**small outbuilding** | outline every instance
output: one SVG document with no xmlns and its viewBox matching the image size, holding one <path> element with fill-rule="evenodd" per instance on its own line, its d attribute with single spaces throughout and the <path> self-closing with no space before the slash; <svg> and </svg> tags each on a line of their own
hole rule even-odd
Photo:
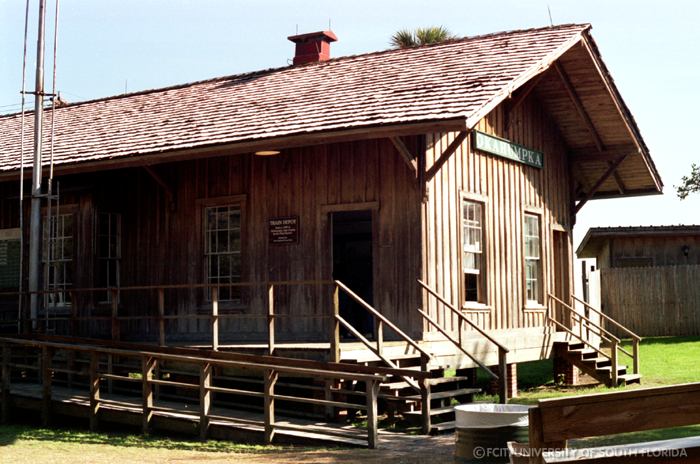
<svg viewBox="0 0 700 464">
<path fill-rule="evenodd" d="M 700 279 L 700 225 L 678 225 L 674 226 L 649 226 L 590 228 L 577 250 L 577 258 L 596 258 L 596 268 L 585 276 L 588 284 L 589 301 L 595 306 L 599 303 L 605 313 L 642 336 L 669 335 L 700 335 L 700 288 L 697 284 Z"/>
</svg>

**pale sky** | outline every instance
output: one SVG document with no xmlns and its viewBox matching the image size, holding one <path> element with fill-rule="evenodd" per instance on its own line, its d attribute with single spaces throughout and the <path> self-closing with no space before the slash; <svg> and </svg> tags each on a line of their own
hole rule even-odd
<svg viewBox="0 0 700 464">
<path fill-rule="evenodd" d="M 678 1 L 616 0 L 598 1 L 517 0 L 483 1 L 410 0 L 396 1 L 164 0 L 61 0 L 58 64 L 58 88 L 66 101 L 76 101 L 164 86 L 237 73 L 287 65 L 293 54 L 293 44 L 285 38 L 295 33 L 327 29 L 329 24 L 340 40 L 332 45 L 333 57 L 388 49 L 390 34 L 399 29 L 443 24 L 458 36 L 463 36 L 549 25 L 548 4 L 554 24 L 591 22 L 593 35 L 623 97 L 635 117 L 665 183 L 664 195 L 590 202 L 581 210 L 574 232 L 576 246 L 589 227 L 600 226 L 700 223 L 700 194 L 682 202 L 676 198 L 674 187 L 693 162 L 700 163 L 696 116 L 700 101 L 697 85 L 700 80 L 700 2 L 692 0 Z M 24 0 L 0 0 L 0 114 L 17 110 L 20 99 Z M 26 88 L 33 89 L 37 0 L 31 0 L 30 51 Z M 47 89 L 51 86 L 50 75 L 54 0 L 48 0 Z"/>
</svg>

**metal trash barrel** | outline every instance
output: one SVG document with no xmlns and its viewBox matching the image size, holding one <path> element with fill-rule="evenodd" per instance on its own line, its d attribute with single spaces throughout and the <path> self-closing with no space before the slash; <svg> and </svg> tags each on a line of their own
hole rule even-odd
<svg viewBox="0 0 700 464">
<path fill-rule="evenodd" d="M 455 462 L 460 464 L 477 463 L 509 463 L 509 456 L 507 446 L 507 441 L 528 442 L 528 414 L 529 406 L 521 405 L 488 404 L 473 403 L 455 407 L 456 421 L 456 435 Z"/>
</svg>

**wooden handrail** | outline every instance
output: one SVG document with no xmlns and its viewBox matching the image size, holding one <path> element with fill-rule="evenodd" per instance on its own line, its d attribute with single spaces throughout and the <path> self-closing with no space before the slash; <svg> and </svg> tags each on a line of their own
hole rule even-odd
<svg viewBox="0 0 700 464">
<path fill-rule="evenodd" d="M 418 308 L 418 312 L 451 342 L 474 362 L 480 367 L 486 371 L 489 376 L 495 380 L 499 380 L 499 376 L 477 359 L 470 353 L 461 346 L 458 341 L 454 340 L 440 325 L 425 312 Z"/>
<path fill-rule="evenodd" d="M 605 353 L 591 344 L 587 341 L 583 339 L 578 335 L 558 321 L 548 316 L 546 317 L 553 323 L 574 337 L 578 339 L 583 343 L 588 346 L 602 356 L 608 359 L 611 359 L 611 356 Z"/>
<path fill-rule="evenodd" d="M 356 294 L 339 280 L 335 280 L 335 284 L 340 288 L 354 300 L 375 317 L 384 323 L 388 327 L 394 331 L 411 346 L 417 351 L 429 359 L 432 359 L 432 355 L 427 352 L 416 342 L 412 338 L 406 334 L 392 322 Z"/>
<path fill-rule="evenodd" d="M 388 365 L 397 370 L 398 366 L 390 359 L 384 356 L 380 350 L 371 345 L 372 343 L 343 318 L 339 315 L 335 315 L 336 319 L 344 326 L 372 352 Z M 420 392 L 420 386 L 411 377 L 404 375 L 400 376 L 416 391 Z"/>
<path fill-rule="evenodd" d="M 288 281 L 246 282 L 238 282 L 223 284 L 219 283 L 177 284 L 147 285 L 126 286 L 114 287 L 86 287 L 78 288 L 30 291 L 16 292 L 0 292 L 0 296 L 8 296 L 29 295 L 33 294 L 40 295 L 52 295 L 68 292 L 82 293 L 87 292 L 132 291 L 155 290 L 161 289 L 168 290 L 200 289 L 217 288 L 246 287 L 266 287 L 270 285 L 279 286 L 314 286 L 331 285 L 335 282 L 328 280 L 286 280 Z"/>
<path fill-rule="evenodd" d="M 447 306 L 453 313 L 466 322 L 474 329 L 480 334 L 494 344 L 507 353 L 509 351 L 507 347 L 503 345 L 475 324 L 465 316 L 450 303 L 448 302 L 433 290 L 426 284 L 421 280 L 417 278 L 417 282 L 427 291 L 436 298 L 443 304 Z"/>
<path fill-rule="evenodd" d="M 569 311 L 571 314 L 575 314 L 579 319 L 584 320 L 589 324 L 603 332 L 605 335 L 615 342 L 620 343 L 621 340 L 607 330 L 583 315 L 578 313 L 575 309 L 554 295 L 549 293 L 549 297 L 553 299 Z M 600 334 L 601 336 L 604 334 Z"/>
<path fill-rule="evenodd" d="M 571 297 L 576 301 L 582 304 L 589 309 L 592 310 L 620 329 L 626 333 L 632 338 L 638 341 L 642 341 L 642 338 L 632 331 L 609 316 L 604 313 L 600 310 L 592 306 L 588 303 L 580 299 L 572 294 Z"/>
<path fill-rule="evenodd" d="M 58 349 L 90 353 L 95 352 L 125 357 L 149 357 L 157 359 L 197 364 L 207 362 L 222 367 L 233 367 L 258 371 L 263 371 L 271 369 L 280 372 L 332 379 L 343 378 L 362 381 L 386 381 L 389 377 L 385 375 L 356 373 L 336 370 L 326 370 L 287 366 L 285 364 L 268 361 L 257 363 L 250 361 L 243 361 L 213 358 L 202 356 L 184 355 L 160 352 L 158 350 L 148 351 L 119 348 L 113 348 L 95 345 L 77 345 L 66 343 L 7 337 L 0 337 L 0 343 L 6 343 L 37 348 Z"/>
</svg>

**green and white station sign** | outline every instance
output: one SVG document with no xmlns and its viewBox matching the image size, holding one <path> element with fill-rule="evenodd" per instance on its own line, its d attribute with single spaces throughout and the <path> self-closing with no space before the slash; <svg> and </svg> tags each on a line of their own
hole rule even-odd
<svg viewBox="0 0 700 464">
<path fill-rule="evenodd" d="M 504 139 L 497 137 L 478 131 L 473 131 L 473 143 L 474 149 L 482 151 L 523 163 L 530 166 L 538 168 L 543 168 L 544 154 L 541 152 L 527 148 Z"/>
</svg>

